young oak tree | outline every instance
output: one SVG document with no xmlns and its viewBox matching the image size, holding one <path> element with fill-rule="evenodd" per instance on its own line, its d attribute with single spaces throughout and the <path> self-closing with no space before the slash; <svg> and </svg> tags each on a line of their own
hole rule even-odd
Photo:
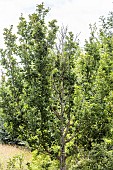
<svg viewBox="0 0 113 170">
<path fill-rule="evenodd" d="M 71 155 L 75 154 L 76 150 L 73 150 L 75 143 L 74 143 L 76 135 L 76 114 L 74 108 L 74 88 L 76 80 L 75 68 L 77 53 L 79 50 L 77 42 L 74 41 L 74 37 L 72 33 L 71 32 L 67 33 L 67 29 L 62 28 L 60 32 L 60 37 L 59 42 L 53 55 L 54 59 L 53 63 L 53 67 L 51 81 L 51 89 L 52 93 L 51 100 L 51 109 L 53 113 L 55 121 L 55 123 L 53 127 L 53 129 L 55 133 L 55 139 L 53 148 L 53 150 L 56 145 L 57 147 L 56 154 L 57 154 L 60 161 L 60 170 L 65 170 L 67 169 L 66 160 Z"/>
<path fill-rule="evenodd" d="M 5 119 L 5 127 L 13 141 L 18 140 L 16 139 L 27 141 L 32 149 L 37 149 L 39 153 L 44 152 L 48 153 L 51 157 L 51 158 L 58 159 L 61 170 L 66 170 L 66 160 L 70 155 L 74 154 L 75 150 L 73 150 L 76 133 L 76 114 L 74 111 L 74 95 L 75 73 L 74 69 L 75 67 L 75 59 L 78 49 L 78 44 L 74 40 L 73 34 L 70 31 L 69 35 L 66 30 L 60 32 L 61 35 L 60 42 L 59 41 L 56 49 L 55 47 L 56 35 L 58 28 L 56 25 L 56 20 L 50 21 L 47 27 L 45 21 L 45 17 L 49 11 L 45 9 L 43 4 L 37 6 L 36 13 L 30 14 L 28 22 L 21 14 L 20 20 L 18 27 L 17 35 L 12 34 L 12 26 L 4 31 L 4 39 L 6 47 L 5 50 L 1 49 L 1 62 L 3 67 L 6 80 L 2 81 L 1 95 L 2 99 L 1 105 Z"/>
<path fill-rule="evenodd" d="M 3 114 L 5 131 L 9 139 L 14 142 L 21 140 L 27 141 L 32 149 L 37 149 L 37 151 L 49 154 L 52 159 L 58 159 L 60 170 L 65 170 L 69 168 L 68 163 L 70 156 L 75 156 L 78 151 L 78 148 L 84 148 L 85 151 L 91 151 L 94 144 L 100 144 L 105 140 L 111 138 L 112 134 L 113 90 L 112 81 L 113 83 L 113 57 L 112 50 L 113 46 L 112 21 L 112 12 L 106 21 L 102 17 L 102 29 L 99 30 L 98 37 L 95 37 L 96 27 L 92 27 L 90 39 L 85 44 L 85 53 L 80 55 L 80 49 L 71 32 L 67 33 L 67 29 L 62 28 L 59 34 L 59 40 L 57 37 L 58 26 L 56 24 L 56 19 L 46 24 L 45 19 L 49 9 L 45 9 L 43 4 L 37 6 L 36 12 L 30 15 L 28 20 L 21 15 L 19 23 L 17 28 L 18 30 L 16 35 L 12 33 L 13 26 L 4 30 L 4 37 L 5 49 L 0 49 L 1 57 L 1 64 L 3 68 L 2 83 L 1 82 L 0 97 L 1 111 Z"/>
</svg>

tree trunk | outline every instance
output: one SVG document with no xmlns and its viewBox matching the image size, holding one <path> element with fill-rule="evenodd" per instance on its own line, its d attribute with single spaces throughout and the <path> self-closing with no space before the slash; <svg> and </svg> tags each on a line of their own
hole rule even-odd
<svg viewBox="0 0 113 170">
<path fill-rule="evenodd" d="M 66 170 L 66 160 L 65 147 L 65 142 L 63 134 L 62 133 L 61 142 L 60 155 L 60 170 Z"/>
</svg>

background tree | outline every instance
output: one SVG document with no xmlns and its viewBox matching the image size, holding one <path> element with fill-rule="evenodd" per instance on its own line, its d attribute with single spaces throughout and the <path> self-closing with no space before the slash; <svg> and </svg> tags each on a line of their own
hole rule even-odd
<svg viewBox="0 0 113 170">
<path fill-rule="evenodd" d="M 77 90 L 75 90 L 76 94 L 80 93 L 79 100 L 76 96 L 76 100 L 80 101 L 79 114 L 80 112 L 79 127 L 78 139 L 81 149 L 83 146 L 84 151 L 82 156 L 85 155 L 86 159 L 91 158 L 88 163 L 87 167 L 90 167 L 91 169 L 95 169 L 94 162 L 98 161 L 100 155 L 104 153 L 104 156 L 109 155 L 108 161 L 109 163 L 109 157 L 111 161 L 112 145 L 112 89 L 113 91 L 112 82 L 112 68 L 113 64 L 112 49 L 112 37 L 111 28 L 109 29 L 109 24 L 108 20 L 112 21 L 108 18 L 106 24 L 108 29 L 105 31 L 106 28 L 102 27 L 96 34 L 97 29 L 95 26 L 91 28 L 91 35 L 88 42 L 86 41 L 84 54 L 82 54 L 80 58 L 78 58 L 76 70 L 77 76 L 77 80 L 78 84 L 76 87 Z M 98 163 L 96 169 L 101 169 L 104 167 L 106 170 L 106 165 L 102 162 Z M 106 154 L 103 149 L 102 151 L 95 147 L 96 145 L 100 147 L 106 148 Z M 96 158 L 88 156 L 93 153 L 98 155 Z M 85 166 L 83 162 L 83 170 Z M 84 163 L 84 159 L 82 157 L 83 161 Z M 80 168 L 78 164 L 78 169 Z M 89 162 L 91 161 L 94 163 Z"/>
<path fill-rule="evenodd" d="M 4 116 L 2 115 L 3 116 L 5 120 L 5 125 L 4 123 L 5 128 L 8 133 L 7 140 L 14 141 L 19 137 L 17 136 L 21 136 L 21 133 L 23 133 L 20 128 L 23 123 L 24 119 L 23 115 L 21 113 L 21 108 L 20 97 L 22 94 L 23 82 L 22 77 L 21 68 L 18 64 L 17 59 L 16 61 L 15 55 L 17 50 L 16 41 L 16 35 L 12 34 L 12 25 L 8 31 L 8 29 L 4 29 L 4 37 L 6 48 L 5 50 L 1 50 L 1 63 L 3 67 L 2 81 L 1 90 L 1 99 L 2 97 L 1 103 L 1 107 L 4 114 Z"/>
<path fill-rule="evenodd" d="M 2 57 L 1 61 L 6 79 L 5 81 L 2 81 L 1 95 L 2 99 L 1 106 L 3 108 L 3 112 L 5 116 L 5 126 L 12 138 L 20 138 L 24 140 L 27 139 L 30 144 L 32 143 L 32 147 L 36 139 L 37 142 L 36 136 L 40 136 L 40 140 L 43 140 L 42 143 L 45 144 L 45 139 L 43 138 L 48 138 L 49 141 L 51 141 L 49 137 L 49 132 L 47 129 L 46 131 L 48 119 L 50 115 L 48 110 L 49 102 L 50 90 L 49 79 L 51 67 L 51 60 L 49 56 L 49 52 L 51 48 L 53 48 L 55 42 L 56 34 L 58 27 L 54 24 L 56 24 L 56 20 L 51 21 L 47 27 L 45 23 L 45 17 L 48 13 L 48 9 L 45 9 L 43 4 L 37 6 L 36 13 L 30 15 L 28 21 L 21 15 L 19 24 L 18 25 L 18 31 L 16 36 L 12 32 L 13 25 L 8 29 L 4 29 L 4 38 L 6 49 L 4 50 L 1 49 L 1 57 Z M 36 143 L 35 146 L 40 146 L 39 142 L 38 145 Z M 22 136 L 20 135 L 22 131 Z M 16 133 L 16 136 L 13 134 Z M 25 132 L 23 135 L 23 131 Z M 39 135 L 36 134 L 39 133 Z"/>
</svg>

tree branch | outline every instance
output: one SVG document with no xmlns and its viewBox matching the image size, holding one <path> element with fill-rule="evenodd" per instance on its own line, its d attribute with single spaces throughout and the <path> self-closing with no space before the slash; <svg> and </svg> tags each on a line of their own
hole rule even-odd
<svg viewBox="0 0 113 170">
<path fill-rule="evenodd" d="M 66 129 L 64 135 L 64 139 L 68 133 L 68 131 L 70 127 L 70 120 L 69 120 L 66 126 Z"/>
<path fill-rule="evenodd" d="M 70 127 L 74 125 L 74 123 L 70 124 L 70 120 L 69 120 L 66 126 L 66 129 L 64 135 L 64 139 L 68 133 Z"/>
<path fill-rule="evenodd" d="M 50 156 L 50 158 L 53 154 L 52 153 L 52 151 L 51 151 L 46 148 L 43 149 L 45 149 L 45 153 L 46 151 Z M 60 160 L 60 156 L 56 155 L 55 157 L 59 160 Z"/>
<path fill-rule="evenodd" d="M 71 137 L 64 142 L 67 143 L 71 141 L 75 136 L 75 134 L 73 134 L 72 137 Z"/>
<path fill-rule="evenodd" d="M 61 116 L 60 116 L 59 112 L 57 112 L 51 105 L 51 108 L 52 110 L 59 120 L 61 120 Z"/>
</svg>

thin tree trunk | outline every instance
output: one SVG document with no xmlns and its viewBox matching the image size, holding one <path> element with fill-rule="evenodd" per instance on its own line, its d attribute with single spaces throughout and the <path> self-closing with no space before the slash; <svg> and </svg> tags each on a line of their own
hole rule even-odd
<svg viewBox="0 0 113 170">
<path fill-rule="evenodd" d="M 60 89 L 62 89 L 61 94 L 60 100 L 61 106 L 61 133 L 60 148 L 60 170 L 66 170 L 66 158 L 65 147 L 66 143 L 65 142 L 64 129 L 65 129 L 64 126 L 64 100 L 63 102 L 64 96 L 64 88 L 63 83 L 62 81 L 61 86 L 62 88 Z"/>
<path fill-rule="evenodd" d="M 60 150 L 61 148 L 60 153 L 61 151 L 60 160 L 60 170 L 66 170 L 66 160 L 65 147 L 65 142 L 63 134 L 62 133 L 61 142 L 61 146 Z"/>
</svg>

